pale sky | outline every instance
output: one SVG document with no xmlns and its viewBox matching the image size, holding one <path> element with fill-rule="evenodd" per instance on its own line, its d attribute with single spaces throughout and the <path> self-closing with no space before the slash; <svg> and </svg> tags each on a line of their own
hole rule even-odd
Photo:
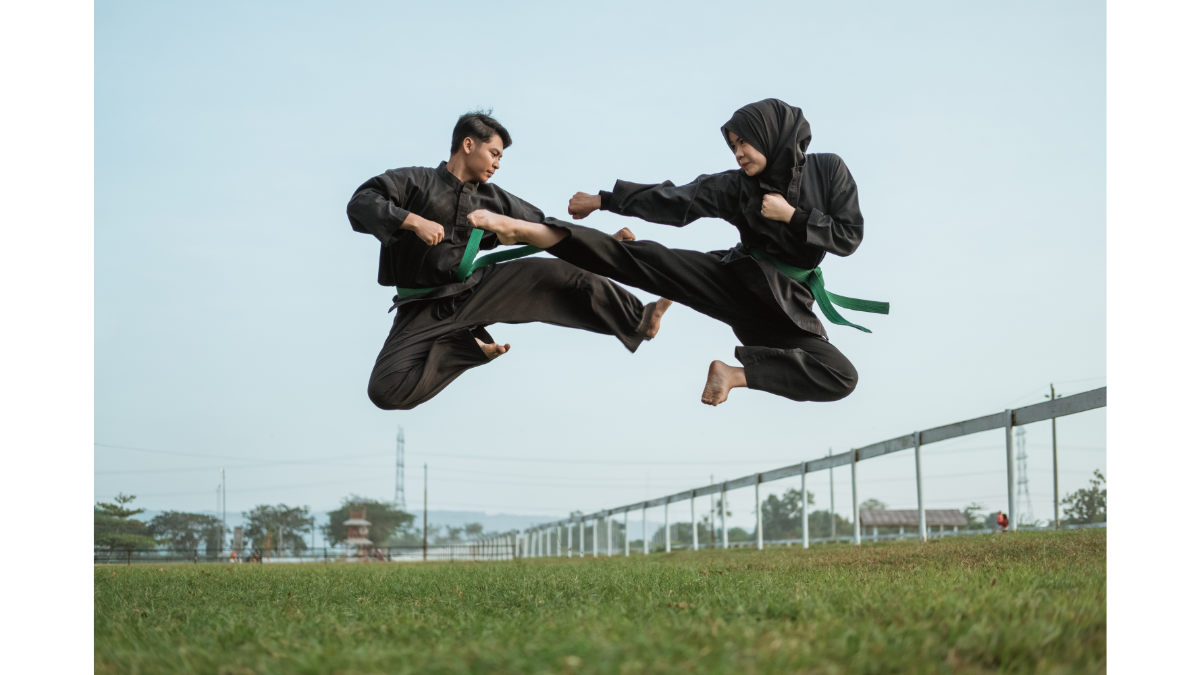
<svg viewBox="0 0 1200 675">
<path fill-rule="evenodd" d="M 688 2 L 669 10 L 644 3 L 610 3 L 590 9 L 553 2 L 507 10 L 483 3 L 209 4 L 102 3 L 95 8 L 95 443 L 95 499 L 133 492 L 146 508 L 212 511 L 221 466 L 227 470 L 229 512 L 279 502 L 328 511 L 349 493 L 391 499 L 397 426 L 407 435 L 409 510 L 420 502 L 420 464 L 429 463 L 430 508 L 544 515 L 617 506 L 824 455 L 1041 400 L 1051 381 L 1066 395 L 1105 385 L 1105 8 L 1103 3 L 761 3 L 754 6 Z M 455 117 L 477 106 L 489 107 L 514 137 L 494 182 L 559 218 L 574 191 L 610 189 L 615 179 L 678 182 L 736 167 L 717 130 L 737 107 L 768 96 L 802 107 L 814 130 L 811 151 L 839 153 L 858 183 L 867 234 L 856 254 L 823 263 L 828 288 L 840 294 L 892 302 L 891 316 L 847 313 L 874 333 L 830 325 L 830 339 L 857 365 L 861 382 L 851 398 L 831 404 L 798 403 L 743 389 L 715 410 L 698 402 L 709 360 L 734 361 L 731 330 L 682 306 L 669 311 L 660 336 L 631 356 L 612 338 L 543 325 L 496 326 L 489 331 L 515 348 L 500 360 L 467 373 L 430 402 L 410 412 L 378 411 L 365 396 L 368 375 L 391 322 L 389 290 L 376 285 L 378 243 L 351 230 L 343 209 L 355 186 L 389 168 L 444 161 Z M 923 461 L 928 508 L 1005 507 L 1003 434 L 999 431 L 928 447 Z M 1095 411 L 1059 421 L 1062 494 L 1085 486 L 1093 469 L 1106 470 L 1106 412 Z M 737 241 L 733 226 L 714 220 L 675 229 L 601 213 L 584 223 L 698 251 L 728 248 Z M 912 452 L 860 464 L 860 501 L 874 497 L 894 508 L 915 508 Z M 1028 472 L 1035 518 L 1051 515 L 1049 424 L 1027 428 Z M 735 525 L 751 523 L 752 489 L 731 494 Z M 849 469 L 835 470 L 837 512 L 850 514 Z M 828 508 L 829 475 L 809 480 L 820 508 Z M 763 486 L 768 493 L 798 486 L 798 479 Z"/>
</svg>

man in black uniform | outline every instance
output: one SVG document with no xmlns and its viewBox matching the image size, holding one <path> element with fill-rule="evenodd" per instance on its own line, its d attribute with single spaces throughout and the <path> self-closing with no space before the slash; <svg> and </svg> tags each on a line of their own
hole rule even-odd
<svg viewBox="0 0 1200 675">
<path fill-rule="evenodd" d="M 812 135 L 801 110 L 774 98 L 741 107 L 722 128 L 722 134 L 741 168 L 701 177 L 686 185 L 643 185 L 618 180 L 612 192 L 578 193 L 571 199 L 568 211 L 578 220 L 598 209 L 679 227 L 706 216 L 724 219 L 738 229 L 742 241 L 732 249 L 708 253 L 667 248 L 653 241 L 638 241 L 625 229 L 613 238 L 586 227 L 559 222 L 532 223 L 479 210 L 468 217 L 474 225 L 498 234 L 502 243 L 526 242 L 584 269 L 672 299 L 729 325 L 743 345 L 734 351 L 743 368 L 712 361 L 701 401 L 714 406 L 726 400 L 731 389 L 746 386 L 800 401 L 836 401 L 851 394 L 859 378 L 852 363 L 831 344 L 812 308 L 815 299 L 830 321 L 866 330 L 843 319 L 831 305 L 887 314 L 887 304 L 845 298 L 825 291 L 818 266 L 827 253 L 846 257 L 855 251 L 863 237 L 863 218 L 859 209 L 856 184 L 843 161 L 836 154 L 804 154 Z"/>
<path fill-rule="evenodd" d="M 613 282 L 559 260 L 538 258 L 491 265 L 487 258 L 474 260 L 479 249 L 493 249 L 500 243 L 495 235 L 471 228 L 466 215 L 479 208 L 537 224 L 546 220 L 539 209 L 489 183 L 511 138 L 506 129 L 486 113 L 471 113 L 461 116 L 453 131 L 450 159 L 435 168 L 414 167 L 389 170 L 358 187 L 346 208 L 353 230 L 374 235 L 381 243 L 378 283 L 397 287 L 396 317 L 370 377 L 367 394 L 379 408 L 410 410 L 435 396 L 463 372 L 508 352 L 510 345 L 496 343 L 485 328 L 491 324 L 541 322 L 616 336 L 632 353 L 644 339 L 653 338 L 670 301 L 663 300 L 647 305 Z M 531 249 L 499 255 L 510 258 L 537 252 Z"/>
</svg>

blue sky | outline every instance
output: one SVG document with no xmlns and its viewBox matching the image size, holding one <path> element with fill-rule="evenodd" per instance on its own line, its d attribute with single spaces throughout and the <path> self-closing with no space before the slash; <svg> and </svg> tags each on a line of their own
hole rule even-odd
<svg viewBox="0 0 1200 675">
<path fill-rule="evenodd" d="M 1040 400 L 1051 380 L 1066 394 L 1105 385 L 1105 5 L 1081 2 L 968 5 L 948 3 L 763 3 L 750 5 L 613 3 L 592 10 L 568 5 L 262 3 L 177 6 L 108 2 L 95 8 L 95 442 L 95 498 L 134 492 L 149 509 L 212 510 L 219 467 L 228 471 L 230 512 L 279 501 L 329 510 L 347 493 L 391 498 L 396 427 L 403 424 L 408 442 L 409 505 L 419 502 L 419 464 L 430 464 L 431 508 L 556 515 L 622 504 L 737 476 Z M 867 235 L 857 254 L 823 264 L 831 291 L 892 302 L 891 316 L 851 316 L 874 334 L 831 326 L 831 338 L 857 365 L 862 380 L 853 397 L 835 404 L 801 404 L 743 389 L 716 410 L 698 403 L 707 363 L 734 355 L 732 331 L 683 307 L 670 310 L 661 336 L 631 356 L 611 338 L 546 326 L 499 326 L 490 332 L 514 346 L 512 354 L 464 376 L 430 403 L 407 413 L 377 411 L 365 397 L 367 376 L 390 323 L 388 290 L 375 285 L 378 244 L 348 227 L 343 207 L 356 185 L 387 169 L 445 160 L 455 116 L 477 106 L 491 107 L 515 138 L 494 181 L 560 218 L 574 191 L 608 189 L 615 179 L 679 182 L 735 166 L 717 131 L 737 106 L 774 96 L 802 107 L 813 127 L 812 151 L 839 153 L 858 182 Z M 925 459 L 927 506 L 1004 505 L 1004 442 L 999 432 L 930 447 Z M 1063 493 L 1084 486 L 1092 469 L 1106 470 L 1105 411 L 1059 422 Z M 586 223 L 613 231 L 623 226 L 671 246 L 708 250 L 732 246 L 737 232 L 716 220 L 677 230 L 600 213 Z M 911 452 L 863 464 L 859 493 L 898 508 L 915 507 Z M 1049 430 L 1043 423 L 1027 430 L 1034 517 L 1050 515 Z M 835 472 L 838 512 L 849 513 L 849 471 Z M 737 522 L 749 522 L 752 495 L 732 495 Z M 810 481 L 819 505 L 828 504 L 828 475 Z"/>
</svg>

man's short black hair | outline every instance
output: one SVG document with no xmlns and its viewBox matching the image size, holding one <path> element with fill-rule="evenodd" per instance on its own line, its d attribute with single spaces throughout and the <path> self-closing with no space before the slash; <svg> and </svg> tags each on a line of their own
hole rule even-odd
<svg viewBox="0 0 1200 675">
<path fill-rule="evenodd" d="M 458 151 L 467 137 L 473 138 L 480 143 L 487 143 L 497 134 L 502 138 L 503 148 L 507 149 L 512 143 L 511 137 L 507 130 L 496 120 L 491 115 L 491 109 L 485 111 L 481 110 L 469 112 L 459 118 L 453 130 L 451 156 Z"/>
</svg>

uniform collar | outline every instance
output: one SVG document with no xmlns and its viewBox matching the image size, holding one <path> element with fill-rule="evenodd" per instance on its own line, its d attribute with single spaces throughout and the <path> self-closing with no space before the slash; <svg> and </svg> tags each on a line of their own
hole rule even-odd
<svg viewBox="0 0 1200 675">
<path fill-rule="evenodd" d="M 479 184 L 471 182 L 464 182 L 460 180 L 447 169 L 447 161 L 442 161 L 436 169 L 437 174 L 451 187 L 456 191 L 463 190 L 470 192 L 477 190 Z"/>
</svg>

